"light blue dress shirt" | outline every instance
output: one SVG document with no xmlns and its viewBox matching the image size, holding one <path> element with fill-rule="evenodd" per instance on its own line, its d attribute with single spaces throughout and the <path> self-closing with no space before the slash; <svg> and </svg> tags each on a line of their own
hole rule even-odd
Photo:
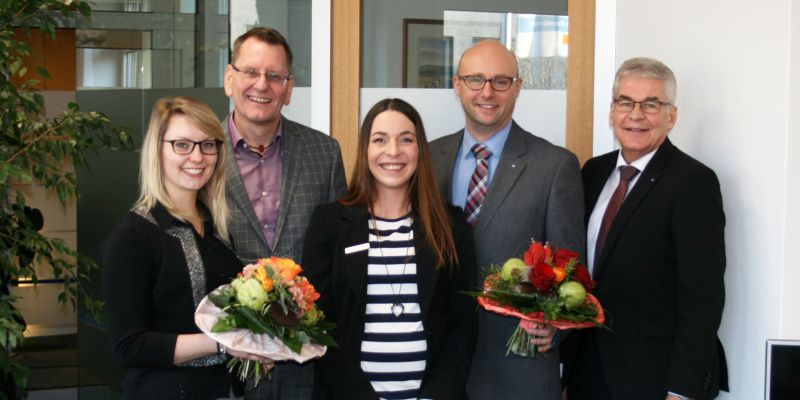
<svg viewBox="0 0 800 400">
<path fill-rule="evenodd" d="M 476 166 L 477 160 L 474 154 L 471 150 L 472 146 L 479 142 L 466 128 L 465 130 L 460 147 L 458 151 L 454 167 L 452 183 L 451 182 L 452 198 L 452 204 L 459 207 L 464 208 L 471 178 Z M 491 154 L 489 158 L 489 166 L 487 187 L 490 191 L 493 176 L 499 162 L 504 147 L 511 129 L 511 121 L 510 123 L 484 142 L 480 142 L 488 147 Z"/>
</svg>

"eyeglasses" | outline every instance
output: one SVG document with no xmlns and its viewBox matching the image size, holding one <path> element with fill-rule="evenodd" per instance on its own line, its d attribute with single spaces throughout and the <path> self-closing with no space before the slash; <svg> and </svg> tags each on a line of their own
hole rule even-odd
<svg viewBox="0 0 800 400">
<path fill-rule="evenodd" d="M 219 148 L 223 141 L 216 139 L 196 142 L 187 140 L 179 139 L 181 140 L 161 140 L 164 142 L 170 143 L 174 152 L 179 155 L 188 155 L 192 153 L 197 145 L 199 145 L 201 153 L 207 155 L 214 155 L 218 154 Z"/>
<path fill-rule="evenodd" d="M 232 64 L 231 65 L 232 69 L 237 72 L 241 73 L 245 80 L 250 81 L 256 81 L 262 76 L 266 77 L 267 82 L 272 85 L 279 86 L 285 86 L 289 80 L 291 80 L 294 76 L 291 72 L 287 75 L 282 75 L 275 72 L 271 72 L 261 73 L 251 68 L 248 68 L 244 70 L 241 70 Z"/>
<path fill-rule="evenodd" d="M 498 76 L 491 79 L 486 79 L 479 75 L 469 75 L 465 76 L 458 76 L 459 79 L 463 81 L 468 88 L 472 90 L 482 90 L 487 82 L 489 82 L 492 88 L 497 91 L 505 91 L 509 89 L 514 82 L 521 78 L 515 77 Z"/>
<path fill-rule="evenodd" d="M 650 100 L 637 102 L 627 99 L 618 98 L 618 99 L 613 100 L 614 109 L 619 112 L 626 113 L 632 112 L 638 103 L 642 112 L 646 114 L 654 114 L 659 112 L 663 106 L 671 106 L 672 104 L 668 102 L 663 102 L 656 100 Z"/>
</svg>

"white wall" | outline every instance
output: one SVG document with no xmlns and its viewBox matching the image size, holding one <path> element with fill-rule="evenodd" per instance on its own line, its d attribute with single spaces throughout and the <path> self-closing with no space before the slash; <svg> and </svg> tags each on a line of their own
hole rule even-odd
<svg viewBox="0 0 800 400">
<path fill-rule="evenodd" d="M 786 146 L 787 168 L 786 182 L 787 186 L 787 194 L 786 209 L 784 267 L 780 321 L 780 327 L 779 338 L 787 338 L 800 339 L 800 318 L 798 314 L 796 305 L 800 303 L 800 290 L 796 287 L 800 281 L 800 267 L 797 262 L 800 258 L 800 246 L 795 245 L 800 243 L 800 207 L 796 206 L 800 203 L 800 163 L 797 156 L 800 151 L 800 101 L 800 6 L 795 1 L 791 11 L 791 41 L 790 46 L 791 56 L 790 65 L 789 104 L 789 114 L 788 145 Z"/>
<path fill-rule="evenodd" d="M 758 399 L 764 396 L 764 352 L 766 338 L 800 339 L 800 317 L 793 307 L 800 301 L 797 240 L 800 236 L 800 228 L 796 222 L 800 213 L 800 162 L 795 159 L 800 143 L 791 133 L 799 131 L 800 91 L 800 44 L 790 38 L 800 38 L 800 6 L 789 0 L 775 0 L 757 3 L 740 0 L 676 0 L 668 3 L 650 0 L 616 0 L 616 65 L 633 56 L 650 56 L 662 60 L 675 71 L 678 81 L 678 122 L 670 137 L 677 146 L 714 169 L 720 178 L 727 217 L 726 240 L 728 261 L 726 276 L 727 298 L 720 334 L 727 353 L 732 393 L 720 395 L 722 399 Z M 596 76 L 597 80 L 612 80 L 614 76 Z M 609 93 L 595 93 L 607 99 Z"/>
</svg>

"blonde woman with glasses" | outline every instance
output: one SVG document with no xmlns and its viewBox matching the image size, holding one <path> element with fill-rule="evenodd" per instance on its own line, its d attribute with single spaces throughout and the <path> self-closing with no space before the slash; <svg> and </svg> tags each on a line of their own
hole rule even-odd
<svg viewBox="0 0 800 400">
<path fill-rule="evenodd" d="M 161 98 L 155 103 L 141 153 L 140 168 L 140 196 L 133 208 L 115 228 L 103 246 L 103 284 L 109 322 L 109 331 L 116 360 L 128 370 L 122 385 L 125 399 L 213 399 L 230 397 L 232 378 L 225 366 L 228 356 L 225 348 L 201 332 L 194 323 L 194 311 L 199 301 L 211 290 L 230 281 L 243 266 L 228 246 L 229 238 L 226 226 L 228 211 L 224 192 L 225 176 L 224 169 L 226 153 L 223 144 L 224 137 L 219 120 L 207 105 L 188 97 Z M 233 356 L 259 360 L 258 356 L 230 351 Z"/>
</svg>

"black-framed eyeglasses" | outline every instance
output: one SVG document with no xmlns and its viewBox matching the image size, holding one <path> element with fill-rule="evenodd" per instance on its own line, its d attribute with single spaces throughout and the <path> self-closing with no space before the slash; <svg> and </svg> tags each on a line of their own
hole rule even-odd
<svg viewBox="0 0 800 400">
<path fill-rule="evenodd" d="M 201 141 L 197 142 L 183 139 L 178 139 L 176 140 L 161 140 L 164 142 L 170 143 L 174 152 L 179 155 L 190 155 L 198 144 L 202 154 L 209 155 L 214 155 L 218 154 L 220 145 L 224 142 L 218 139 Z"/>
<path fill-rule="evenodd" d="M 291 72 L 287 75 L 282 75 L 275 72 L 271 72 L 261 73 L 251 68 L 249 68 L 242 70 L 231 64 L 232 69 L 237 72 L 241 74 L 246 80 L 251 81 L 257 81 L 263 75 L 269 83 L 273 85 L 280 86 L 285 86 L 289 80 L 291 80 L 294 76 Z"/>
<path fill-rule="evenodd" d="M 509 89 L 514 82 L 521 78 L 515 77 L 498 76 L 490 79 L 487 79 L 479 75 L 468 75 L 464 76 L 458 76 L 459 79 L 463 81 L 468 88 L 472 90 L 482 90 L 487 82 L 489 82 L 492 88 L 497 91 L 505 91 Z"/>
<path fill-rule="evenodd" d="M 632 112 L 638 103 L 642 112 L 646 114 L 654 114 L 659 112 L 663 106 L 671 106 L 671 103 L 654 100 L 639 101 L 639 102 L 623 98 L 618 98 L 613 100 L 614 110 L 619 112 L 626 113 Z"/>
</svg>

